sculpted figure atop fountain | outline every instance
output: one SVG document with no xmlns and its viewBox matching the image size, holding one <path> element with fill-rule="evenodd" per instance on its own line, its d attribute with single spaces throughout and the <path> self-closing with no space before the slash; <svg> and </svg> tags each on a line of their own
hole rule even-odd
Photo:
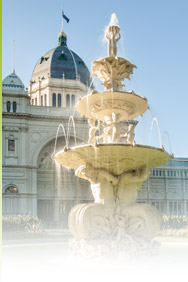
<svg viewBox="0 0 188 282">
<path fill-rule="evenodd" d="M 120 32 L 120 28 L 117 26 L 108 26 L 107 30 L 106 35 L 105 34 L 107 41 L 108 39 L 108 56 L 112 57 L 116 57 L 117 55 L 117 45 L 116 45 L 118 41 L 119 41 L 121 37 Z"/>
</svg>

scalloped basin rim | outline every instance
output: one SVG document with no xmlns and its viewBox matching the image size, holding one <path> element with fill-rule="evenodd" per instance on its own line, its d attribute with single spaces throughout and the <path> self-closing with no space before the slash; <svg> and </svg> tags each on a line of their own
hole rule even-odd
<svg viewBox="0 0 188 282">
<path fill-rule="evenodd" d="M 98 120 L 103 120 L 104 116 L 108 116 L 113 113 L 111 112 L 120 113 L 120 120 L 127 120 L 132 119 L 138 116 L 143 114 L 148 108 L 147 99 L 144 97 L 138 95 L 133 92 L 111 91 L 102 91 L 100 92 L 92 93 L 81 98 L 77 103 L 75 108 L 83 115 L 89 118 L 94 118 L 94 117 Z"/>
<path fill-rule="evenodd" d="M 92 62 L 92 66 L 95 62 L 99 62 L 107 60 L 105 61 L 111 61 L 115 60 L 118 61 L 122 61 L 123 62 L 124 61 L 129 63 L 135 68 L 137 68 L 137 66 L 133 64 L 128 60 L 124 58 L 120 57 L 115 56 L 117 57 L 107 56 L 108 57 L 103 57 L 96 60 Z"/>
<path fill-rule="evenodd" d="M 103 91 L 98 91 L 92 92 L 87 95 L 80 98 L 78 99 L 80 100 L 84 99 L 90 96 L 100 94 L 104 94 L 106 93 L 114 95 L 119 94 L 119 93 L 123 95 L 133 95 L 146 100 L 147 102 L 147 98 L 143 96 L 141 96 L 137 94 L 133 91 L 128 92 L 124 91 L 120 91 L 116 90 L 115 91 L 111 90 L 107 90 Z"/>
<path fill-rule="evenodd" d="M 126 171 L 133 170 L 137 169 L 147 164 L 148 169 L 165 165 L 175 156 L 169 154 L 163 149 L 158 148 L 149 146 L 141 145 L 137 145 L 133 146 L 128 144 L 98 144 L 96 146 L 89 144 L 85 145 L 81 145 L 57 152 L 53 158 L 61 165 L 67 168 L 71 168 L 76 169 L 81 165 L 89 164 L 98 169 L 106 169 L 110 171 L 113 175 L 119 175 Z"/>
</svg>

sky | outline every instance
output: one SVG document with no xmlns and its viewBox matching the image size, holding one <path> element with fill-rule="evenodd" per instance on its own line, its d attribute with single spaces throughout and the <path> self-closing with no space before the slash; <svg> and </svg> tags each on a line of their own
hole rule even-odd
<svg viewBox="0 0 188 282">
<path fill-rule="evenodd" d="M 187 89 L 188 67 L 188 0 L 134 0 L 130 1 L 122 0 L 97 0 L 93 1 L 87 0 L 50 0 L 46 1 L 42 0 L 3 0 L 2 21 L 3 26 L 2 37 L 2 74 L 3 78 L 12 72 L 13 66 L 13 43 L 15 39 L 15 67 L 16 73 L 21 79 L 25 86 L 28 87 L 28 83 L 31 78 L 34 67 L 39 58 L 49 50 L 57 46 L 57 36 L 61 29 L 61 13 L 62 7 L 66 16 L 70 19 L 69 23 L 64 22 L 64 30 L 68 37 L 68 47 L 79 55 L 90 69 L 93 61 L 101 57 L 107 56 L 107 47 L 103 40 L 105 27 L 109 24 L 112 13 L 116 13 L 118 19 L 122 37 L 118 44 L 118 56 L 125 58 L 137 66 L 130 81 L 123 81 L 127 91 L 132 90 L 137 94 L 147 98 L 150 109 L 141 117 L 137 118 L 138 122 L 135 133 L 135 140 L 137 144 L 145 144 L 160 147 L 159 134 L 161 138 L 161 142 L 167 152 L 173 153 L 175 157 L 188 157 L 188 93 Z M 100 82 L 94 79 L 97 90 L 101 90 Z M 156 122 L 152 123 L 153 118 L 159 124 L 160 134 L 157 129 Z"/>
</svg>

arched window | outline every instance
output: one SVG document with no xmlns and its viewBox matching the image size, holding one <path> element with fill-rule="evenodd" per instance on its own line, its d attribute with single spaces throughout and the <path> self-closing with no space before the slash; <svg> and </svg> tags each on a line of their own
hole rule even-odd
<svg viewBox="0 0 188 282">
<path fill-rule="evenodd" d="M 35 105 L 37 105 L 37 98 L 35 98 Z"/>
<path fill-rule="evenodd" d="M 10 186 L 5 189 L 5 193 L 7 194 L 11 194 L 9 193 L 14 194 L 18 194 L 19 193 L 17 187 L 16 187 L 12 185 L 13 186 Z"/>
<path fill-rule="evenodd" d="M 66 96 L 66 107 L 70 107 L 70 95 L 68 93 Z"/>
<path fill-rule="evenodd" d="M 75 105 L 75 95 L 72 95 L 71 98 L 71 106 L 74 107 Z"/>
<path fill-rule="evenodd" d="M 55 107 L 56 107 L 56 95 L 57 94 L 53 93 L 52 98 L 52 106 Z"/>
<path fill-rule="evenodd" d="M 7 112 L 10 112 L 11 108 L 11 104 L 9 100 L 7 103 Z"/>
<path fill-rule="evenodd" d="M 15 102 L 13 102 L 13 112 L 16 112 L 17 108 L 17 103 Z"/>
<path fill-rule="evenodd" d="M 58 94 L 58 107 L 61 107 L 61 94 Z"/>
</svg>

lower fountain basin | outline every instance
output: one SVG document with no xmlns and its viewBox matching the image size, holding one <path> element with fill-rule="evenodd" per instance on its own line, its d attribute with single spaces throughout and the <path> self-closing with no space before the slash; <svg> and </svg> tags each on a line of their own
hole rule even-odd
<svg viewBox="0 0 188 282">
<path fill-rule="evenodd" d="M 89 164 L 98 169 L 105 169 L 114 175 L 120 175 L 126 171 L 135 170 L 143 166 L 147 166 L 148 169 L 160 166 L 165 165 L 172 159 L 173 159 L 173 155 L 168 154 L 165 150 L 149 146 L 137 145 L 133 146 L 128 144 L 100 144 L 94 145 L 88 144 L 86 145 L 78 146 L 67 149 L 62 150 L 55 154 L 54 159 L 61 165 L 67 168 L 77 169 L 80 165 L 84 165 Z"/>
</svg>

